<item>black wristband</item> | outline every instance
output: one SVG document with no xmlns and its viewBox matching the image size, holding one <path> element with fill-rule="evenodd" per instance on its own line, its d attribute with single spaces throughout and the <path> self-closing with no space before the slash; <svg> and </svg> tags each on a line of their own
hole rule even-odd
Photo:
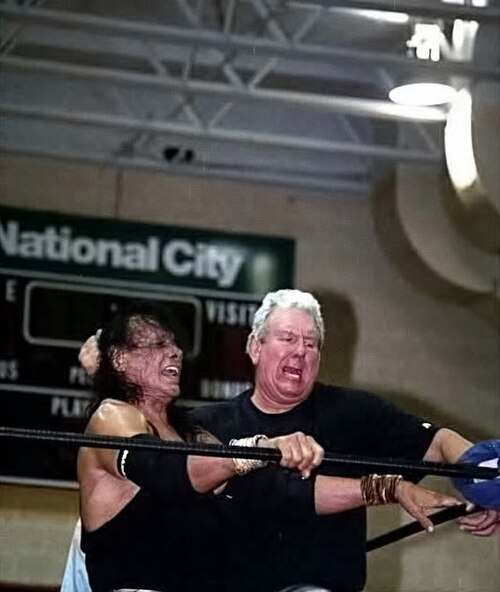
<svg viewBox="0 0 500 592">
<path fill-rule="evenodd" d="M 187 455 L 158 451 L 154 451 L 121 449 L 117 456 L 117 469 L 120 474 L 156 496 L 163 502 L 169 503 L 175 500 L 175 503 L 185 502 L 202 495 L 194 490 L 187 473 Z M 138 434 L 132 438 L 148 442 L 160 441 L 158 437 L 148 434 Z"/>
</svg>

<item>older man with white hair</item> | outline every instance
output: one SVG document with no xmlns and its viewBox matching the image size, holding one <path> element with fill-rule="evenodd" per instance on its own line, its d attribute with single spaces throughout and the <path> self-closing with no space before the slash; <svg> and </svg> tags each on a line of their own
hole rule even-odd
<svg viewBox="0 0 500 592">
<path fill-rule="evenodd" d="M 434 426 L 431 422 L 408 413 L 376 395 L 359 390 L 321 384 L 317 380 L 324 337 L 324 325 L 319 304 L 311 294 L 297 290 L 280 290 L 266 295 L 255 315 L 246 348 L 255 369 L 254 387 L 230 401 L 200 408 L 195 411 L 196 421 L 225 442 L 236 436 L 261 432 L 271 436 L 300 430 L 314 437 L 328 452 L 374 457 L 392 457 L 450 463 L 455 462 L 472 444 L 453 430 Z M 366 475 L 354 466 L 348 471 L 321 467 L 321 475 L 305 481 L 294 475 L 283 476 L 284 471 L 269 469 L 234 480 L 225 491 L 226 546 L 228 550 L 229 591 L 238 592 L 275 592 L 290 586 L 295 590 L 316 586 L 336 592 L 354 592 L 363 589 L 366 577 L 366 506 L 397 502 L 432 532 L 432 522 L 427 516 L 433 508 L 454 503 L 453 498 L 447 499 L 415 485 L 400 475 Z M 478 535 L 490 535 L 499 528 L 499 512 L 492 510 L 462 518 L 462 528 Z"/>
</svg>

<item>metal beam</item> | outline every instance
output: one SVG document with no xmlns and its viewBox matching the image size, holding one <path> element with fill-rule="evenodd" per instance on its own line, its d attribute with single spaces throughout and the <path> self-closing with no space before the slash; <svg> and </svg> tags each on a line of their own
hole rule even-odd
<svg viewBox="0 0 500 592">
<path fill-rule="evenodd" d="M 319 139 L 260 133 L 229 129 L 215 128 L 205 129 L 195 128 L 186 124 L 151 120 L 140 120 L 97 113 L 73 112 L 56 109 L 0 103 L 0 115 L 38 119 L 78 125 L 118 129 L 133 132 L 143 132 L 172 135 L 203 140 L 241 143 L 247 146 L 252 145 L 286 149 L 315 151 L 323 153 L 336 153 L 393 162 L 407 163 L 437 164 L 441 159 L 441 154 L 428 151 L 409 150 L 398 147 L 331 141 Z"/>
<path fill-rule="evenodd" d="M 225 100 L 234 100 L 300 107 L 326 112 L 341 113 L 362 117 L 404 121 L 416 121 L 430 123 L 443 123 L 446 119 L 446 111 L 437 107 L 421 107 L 400 105 L 387 101 L 315 94 L 265 89 L 256 89 L 240 88 L 226 84 L 189 80 L 184 82 L 176 79 L 107 68 L 80 65 L 44 60 L 37 60 L 11 56 L 2 56 L 0 62 L 4 68 L 11 68 L 17 70 L 28 70 L 40 73 L 49 73 L 80 78 L 85 78 L 107 83 L 116 83 L 167 89 L 177 93 L 219 97 Z"/>
<path fill-rule="evenodd" d="M 372 189 L 371 183 L 364 181 L 353 181 L 331 177 L 323 177 L 304 175 L 297 175 L 292 171 L 284 173 L 263 172 L 253 169 L 235 170 L 227 167 L 190 164 L 189 167 L 177 165 L 151 159 L 141 158 L 119 157 L 112 155 L 98 155 L 76 151 L 43 149 L 39 150 L 32 147 L 18 146 L 6 143 L 0 143 L 0 152 L 22 156 L 53 158 L 72 162 L 77 161 L 93 164 L 112 166 L 129 169 L 139 169 L 191 177 L 219 179 L 248 183 L 259 183 L 276 186 L 282 189 L 289 188 L 300 189 L 302 193 L 339 198 L 338 193 L 358 195 L 363 198 L 369 195 Z"/>
<path fill-rule="evenodd" d="M 89 31 L 98 34 L 129 37 L 180 44 L 191 44 L 215 47 L 227 51 L 232 50 L 269 55 L 298 60 L 311 60 L 335 63 L 339 61 L 352 62 L 374 66 L 392 67 L 402 70 L 431 72 L 444 75 L 458 75 L 470 78 L 500 78 L 500 69 L 493 67 L 483 67 L 470 63 L 420 60 L 387 53 L 305 43 L 289 43 L 257 37 L 233 34 L 229 35 L 212 30 L 180 28 L 152 23 L 139 23 L 126 20 L 57 10 L 9 7 L 2 5 L 0 9 L 0 13 L 11 19 L 21 21 Z"/>
</svg>

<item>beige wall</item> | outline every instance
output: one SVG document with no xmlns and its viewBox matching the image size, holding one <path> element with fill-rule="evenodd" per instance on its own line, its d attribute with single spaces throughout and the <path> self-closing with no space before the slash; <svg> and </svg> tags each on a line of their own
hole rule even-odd
<svg viewBox="0 0 500 592">
<path fill-rule="evenodd" d="M 327 341 L 321 373 L 324 379 L 355 383 L 380 392 L 407 406 L 462 430 L 474 437 L 499 437 L 500 411 L 498 354 L 499 334 L 491 325 L 462 306 L 438 300 L 413 287 L 387 259 L 377 240 L 370 202 L 343 197 L 313 198 L 285 191 L 164 175 L 20 158 L 4 158 L 2 170 L 1 203 L 22 207 L 54 210 L 146 222 L 285 236 L 296 239 L 296 286 L 316 292 L 323 304 L 327 325 Z M 438 528 L 433 535 L 419 535 L 370 556 L 369 592 L 409 591 L 431 591 L 496 592 L 500 587 L 498 567 L 500 537 L 476 541 L 449 525 Z M 1 579 L 22 582 L 58 583 L 64 559 L 62 550 L 69 539 L 77 507 L 55 513 L 41 501 L 52 497 L 53 491 L 21 488 L 23 504 L 14 508 L 11 502 L 0 509 L 0 530 L 8 535 L 9 543 L 0 550 Z M 382 508 L 373 513 L 369 529 L 375 534 L 396 526 L 403 519 L 395 509 Z M 43 552 L 24 543 L 28 527 L 46 541 Z M 12 499 L 10 486 L 1 486 L 2 499 Z M 40 569 L 37 552 L 44 554 L 46 570 Z"/>
<path fill-rule="evenodd" d="M 16 485 L 0 485 L 0 582 L 20 582 L 24 584 L 43 585 L 55 585 L 61 581 L 69 543 L 78 513 L 78 494 L 76 490 L 38 487 L 24 487 Z"/>
</svg>

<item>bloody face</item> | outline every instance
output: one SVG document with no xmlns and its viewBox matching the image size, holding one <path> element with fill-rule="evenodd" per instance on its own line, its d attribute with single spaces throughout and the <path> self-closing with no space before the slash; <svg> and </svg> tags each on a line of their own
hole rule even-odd
<svg viewBox="0 0 500 592">
<path fill-rule="evenodd" d="M 120 361 L 120 370 L 127 381 L 139 387 L 143 396 L 152 395 L 156 397 L 175 398 L 179 393 L 179 384 L 182 367 L 182 352 L 177 345 L 173 334 L 168 332 L 159 325 L 151 322 L 141 322 L 140 317 L 131 321 L 129 328 L 128 347 L 121 350 L 119 355 Z"/>
</svg>

